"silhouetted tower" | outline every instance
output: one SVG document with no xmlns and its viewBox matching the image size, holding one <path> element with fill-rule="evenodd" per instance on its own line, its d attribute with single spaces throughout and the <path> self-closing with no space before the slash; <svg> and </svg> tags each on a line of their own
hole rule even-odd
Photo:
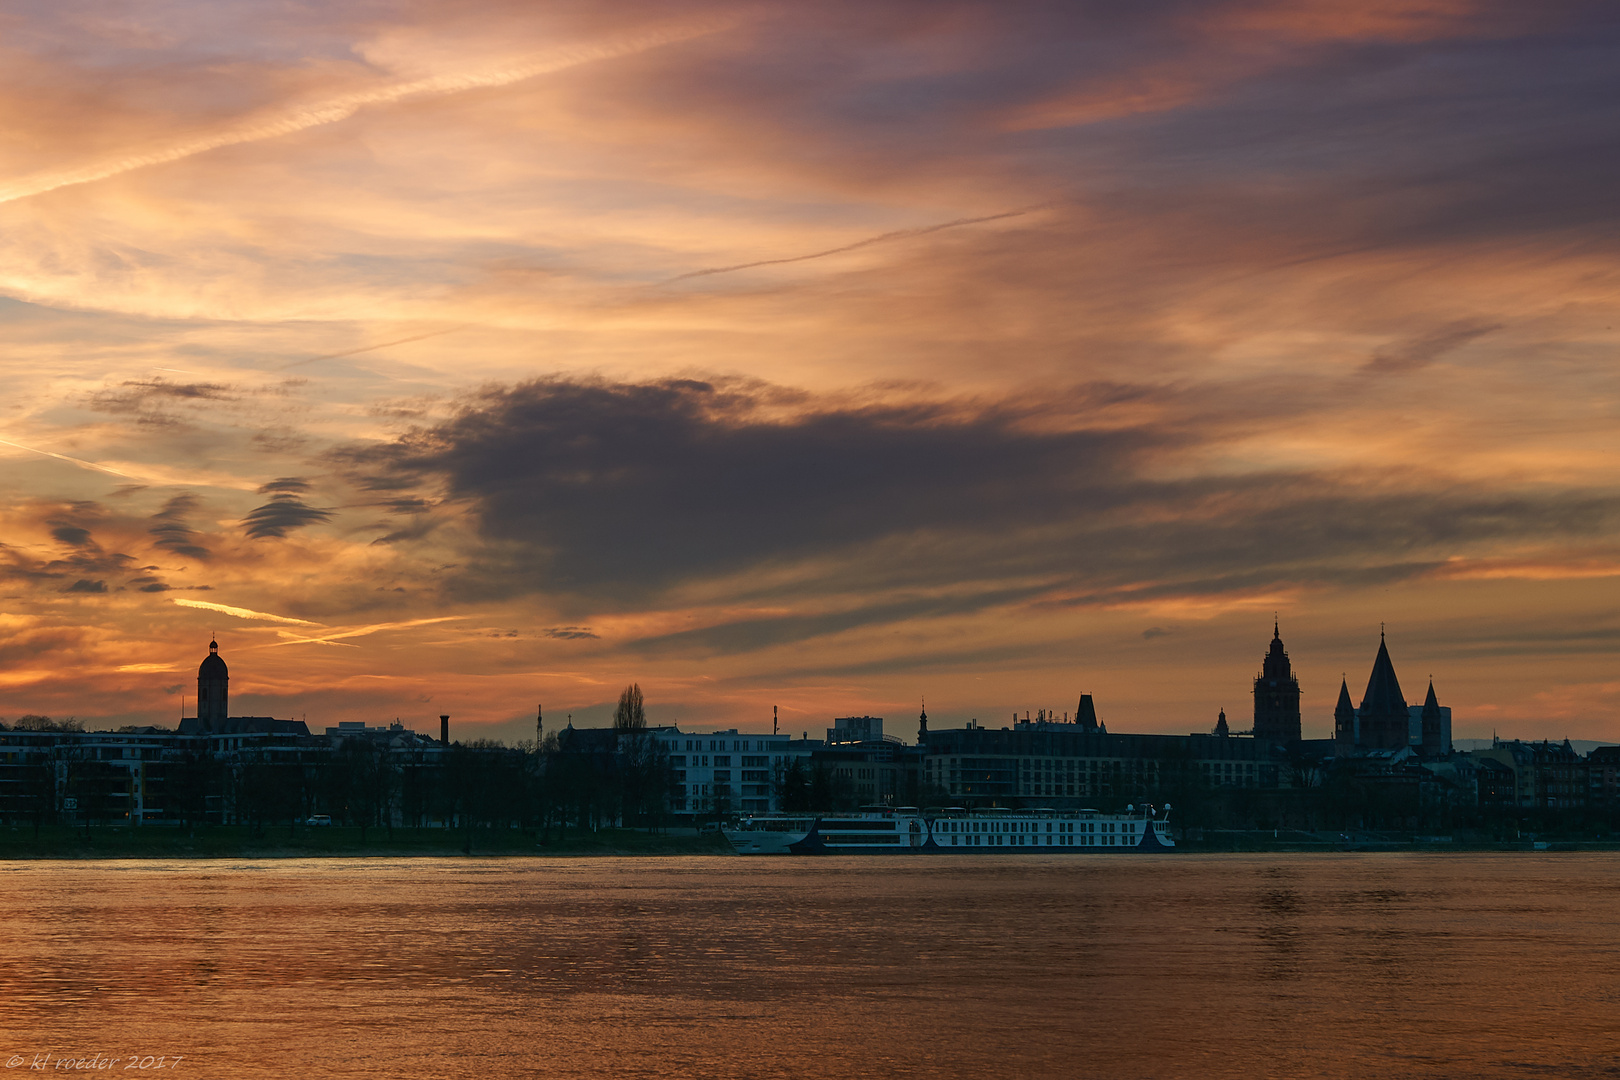
<svg viewBox="0 0 1620 1080">
<path fill-rule="evenodd" d="M 1436 696 L 1431 677 L 1425 702 L 1421 710 L 1421 753 L 1425 756 L 1438 756 L 1449 752 L 1449 747 L 1445 745 L 1444 728 L 1444 718 Z"/>
<path fill-rule="evenodd" d="M 218 654 L 218 641 L 210 640 L 209 654 L 200 664 L 198 676 L 197 717 L 199 729 L 203 731 L 214 731 L 223 730 L 228 716 L 228 667 Z"/>
<path fill-rule="evenodd" d="M 1335 726 L 1335 753 L 1344 754 L 1354 749 L 1358 743 L 1358 733 L 1356 712 L 1349 693 L 1346 679 L 1341 678 L 1341 689 L 1334 712 Z"/>
<path fill-rule="evenodd" d="M 1254 711 L 1253 734 L 1255 738 L 1275 743 L 1295 742 L 1301 740 L 1301 691 L 1297 678 L 1293 675 L 1289 658 L 1280 637 L 1279 625 L 1274 622 L 1274 634 L 1260 674 L 1254 681 Z"/>
<path fill-rule="evenodd" d="M 1357 714 L 1359 722 L 1359 745 L 1371 749 L 1397 749 L 1410 745 L 1410 716 L 1409 709 L 1401 690 L 1381 631 L 1380 645 L 1363 699 Z"/>
<path fill-rule="evenodd" d="M 926 744 L 928 735 L 926 706 L 924 701 L 919 718 L 918 746 Z"/>
<path fill-rule="evenodd" d="M 1231 734 L 1224 709 L 1219 712 L 1218 720 L 1213 732 L 1216 736 L 1223 737 L 1227 737 Z"/>
</svg>

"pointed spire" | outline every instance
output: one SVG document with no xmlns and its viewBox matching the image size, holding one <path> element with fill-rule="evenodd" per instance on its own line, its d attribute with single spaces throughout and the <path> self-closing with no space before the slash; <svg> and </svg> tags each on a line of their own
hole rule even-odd
<svg viewBox="0 0 1620 1080">
<path fill-rule="evenodd" d="M 1370 709 L 1397 711 L 1404 714 L 1407 708 L 1386 644 L 1384 634 L 1381 629 L 1380 645 L 1361 706 L 1364 712 Z"/>
</svg>

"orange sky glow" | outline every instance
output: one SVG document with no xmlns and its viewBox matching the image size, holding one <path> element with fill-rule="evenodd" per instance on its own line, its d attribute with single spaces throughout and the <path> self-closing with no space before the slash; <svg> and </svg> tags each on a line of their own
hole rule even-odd
<svg viewBox="0 0 1620 1080">
<path fill-rule="evenodd" d="M 1460 737 L 1620 739 L 1620 370 L 1617 16 L 1599 4 L 1397 0 L 1358 5 L 1230 0 L 1162 4 L 396 3 L 281 5 L 141 1 L 0 12 L 0 309 L 0 720 L 38 712 L 103 726 L 176 722 L 212 633 L 231 668 L 233 713 L 435 727 L 446 712 L 466 736 L 531 737 L 537 703 L 553 723 L 602 724 L 625 683 L 642 685 L 652 722 L 710 727 L 821 732 L 835 715 L 878 714 L 909 739 L 924 696 L 935 728 L 1074 707 L 1089 692 L 1111 731 L 1207 731 L 1221 708 L 1242 719 L 1275 613 L 1303 686 L 1306 737 L 1327 737 L 1341 675 L 1359 700 L 1383 625 L 1409 701 L 1432 679 Z"/>
</svg>

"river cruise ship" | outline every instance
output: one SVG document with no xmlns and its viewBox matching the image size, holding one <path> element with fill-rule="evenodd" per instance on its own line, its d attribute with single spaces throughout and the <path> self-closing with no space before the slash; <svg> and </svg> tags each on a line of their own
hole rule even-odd
<svg viewBox="0 0 1620 1080">
<path fill-rule="evenodd" d="M 939 850 L 980 852 L 991 850 L 1114 853 L 1174 850 L 1168 823 L 1169 805 L 1157 814 L 1151 805 L 1129 806 L 1123 814 L 1110 814 L 1092 809 L 1067 810 L 945 809 L 929 820 L 931 844 Z"/>
<path fill-rule="evenodd" d="M 820 854 L 894 852 L 920 852 L 926 848 L 928 840 L 928 822 L 917 808 L 872 806 L 856 812 L 823 815 L 759 814 L 742 817 L 737 823 L 722 831 L 739 854 Z"/>
<path fill-rule="evenodd" d="M 722 831 L 739 854 L 796 854 L 960 852 L 964 853 L 1029 852 L 1124 853 L 1174 850 L 1168 827 L 1169 805 L 1157 814 L 1152 806 L 1130 807 L 1123 814 L 1109 814 L 1096 810 L 933 809 L 868 807 L 854 813 L 814 816 L 806 814 L 759 814 L 746 816 Z"/>
</svg>

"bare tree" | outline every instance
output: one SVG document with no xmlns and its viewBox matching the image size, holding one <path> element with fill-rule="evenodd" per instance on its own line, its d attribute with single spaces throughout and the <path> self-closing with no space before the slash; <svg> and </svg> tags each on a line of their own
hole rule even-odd
<svg viewBox="0 0 1620 1080">
<path fill-rule="evenodd" d="M 614 716 L 614 728 L 618 731 L 643 731 L 647 728 L 642 693 L 638 684 L 632 684 L 625 689 L 621 695 Z"/>
</svg>

